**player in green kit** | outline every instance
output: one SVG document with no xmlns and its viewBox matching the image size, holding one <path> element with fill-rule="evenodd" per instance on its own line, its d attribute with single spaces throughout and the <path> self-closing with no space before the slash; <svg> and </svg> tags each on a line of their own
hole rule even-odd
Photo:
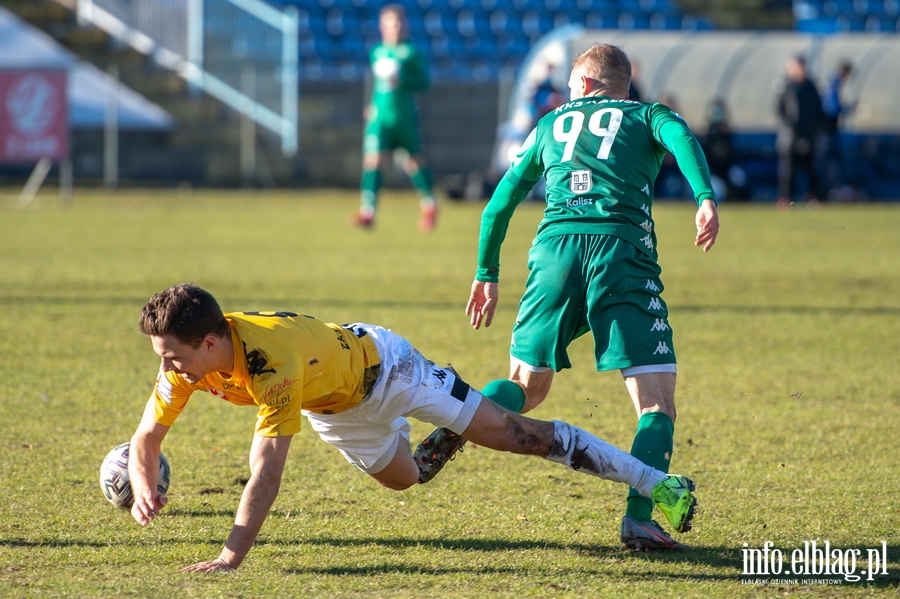
<svg viewBox="0 0 900 599">
<path fill-rule="evenodd" d="M 355 225 L 368 228 L 374 224 L 378 194 L 382 183 L 382 169 L 390 158 L 390 151 L 403 148 L 408 154 L 404 167 L 420 199 L 420 228 L 424 233 L 433 230 L 437 215 L 437 206 L 432 189 L 431 174 L 420 151 L 416 109 L 413 94 L 429 88 L 429 77 L 426 60 L 413 45 L 405 41 L 406 17 L 404 8 L 396 3 L 383 6 L 379 14 L 379 27 L 383 42 L 371 49 L 370 56 L 373 78 L 372 98 L 366 110 L 366 122 L 363 141 L 363 171 L 361 183 L 361 207 L 355 218 Z"/>
<path fill-rule="evenodd" d="M 648 104 L 627 100 L 632 66 L 621 48 L 597 43 L 575 59 L 569 82 L 572 100 L 539 120 L 483 212 L 478 254 L 478 268 L 466 309 L 474 328 L 490 325 L 497 305 L 500 248 L 514 210 L 542 175 L 546 180 L 546 208 L 529 255 L 529 275 L 512 333 L 510 380 L 491 381 L 482 394 L 514 412 L 527 412 L 542 402 L 549 392 L 554 372 L 571 367 L 566 349 L 573 340 L 589 331 L 594 335 L 597 371 L 620 369 L 640 420 L 630 454 L 666 473 L 671 459 L 674 435 L 676 362 L 667 307 L 663 300 L 652 211 L 654 182 L 666 151 L 672 152 L 691 186 L 698 204 L 696 245 L 708 251 L 716 241 L 719 223 L 706 160 L 695 137 L 681 117 L 662 104 Z M 682 549 L 652 518 L 653 502 L 632 488 L 621 527 L 621 540 L 627 548 L 640 551 Z M 466 440 L 448 429 L 438 429 L 416 451 L 421 483 L 429 481 Z"/>
</svg>

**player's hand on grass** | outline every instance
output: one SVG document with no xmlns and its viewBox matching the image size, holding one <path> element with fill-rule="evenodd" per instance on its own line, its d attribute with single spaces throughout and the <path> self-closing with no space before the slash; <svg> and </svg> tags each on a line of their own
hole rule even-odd
<svg viewBox="0 0 900 599">
<path fill-rule="evenodd" d="M 131 510 L 132 515 L 138 523 L 144 526 L 154 519 L 168 502 L 167 496 L 159 494 L 157 490 L 148 490 L 148 491 L 135 497 L 135 500 Z"/>
<path fill-rule="evenodd" d="M 181 569 L 180 572 L 230 572 L 236 569 L 221 560 L 216 560 L 212 561 L 201 562 Z"/>
<path fill-rule="evenodd" d="M 479 329 L 483 321 L 486 327 L 490 327 L 497 304 L 499 292 L 499 284 L 494 282 L 484 282 L 475 280 L 472 285 L 470 296 L 467 304 L 465 313 L 470 317 L 470 321 L 474 329 Z"/>
<path fill-rule="evenodd" d="M 708 200 L 704 200 L 701 204 L 696 214 L 695 221 L 697 229 L 697 234 L 695 240 L 695 246 L 703 246 L 703 251 L 708 252 L 712 247 L 715 244 L 719 229 L 719 221 L 715 202 Z"/>
</svg>

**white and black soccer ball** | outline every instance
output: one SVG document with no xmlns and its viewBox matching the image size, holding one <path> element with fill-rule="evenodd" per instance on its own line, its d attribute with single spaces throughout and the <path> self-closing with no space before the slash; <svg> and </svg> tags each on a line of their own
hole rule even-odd
<svg viewBox="0 0 900 599">
<path fill-rule="evenodd" d="M 105 457 L 100 468 L 99 482 L 103 493 L 107 500 L 115 506 L 125 510 L 130 510 L 134 502 L 133 494 L 128 469 L 128 464 L 130 441 L 115 446 Z M 169 487 L 171 471 L 168 461 L 164 455 L 160 453 L 159 473 L 157 483 L 157 487 L 160 494 L 165 494 Z"/>
</svg>

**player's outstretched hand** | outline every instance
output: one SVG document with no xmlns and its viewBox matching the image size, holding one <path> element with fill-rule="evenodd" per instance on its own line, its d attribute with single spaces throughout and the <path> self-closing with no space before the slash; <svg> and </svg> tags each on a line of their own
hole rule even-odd
<svg viewBox="0 0 900 599">
<path fill-rule="evenodd" d="M 147 525 L 151 521 L 158 515 L 160 511 L 168 502 L 167 496 L 159 494 L 155 489 L 146 492 L 135 497 L 134 503 L 131 509 L 131 513 L 137 522 L 143 526 Z"/>
<path fill-rule="evenodd" d="M 715 244 L 719 229 L 719 221 L 715 202 L 708 200 L 704 200 L 700 206 L 696 214 L 695 221 L 697 229 L 697 234 L 695 240 L 695 246 L 702 246 L 704 252 L 708 252 L 712 247 Z"/>
<path fill-rule="evenodd" d="M 486 327 L 490 327 L 498 301 L 499 287 L 498 283 L 492 282 L 484 282 L 475 280 L 472 285 L 470 297 L 466 306 L 465 312 L 470 318 L 470 322 L 474 329 L 479 329 L 483 321 Z"/>
<path fill-rule="evenodd" d="M 180 569 L 181 572 L 230 572 L 235 570 L 235 569 L 223 561 L 217 560 L 202 562 Z"/>
</svg>

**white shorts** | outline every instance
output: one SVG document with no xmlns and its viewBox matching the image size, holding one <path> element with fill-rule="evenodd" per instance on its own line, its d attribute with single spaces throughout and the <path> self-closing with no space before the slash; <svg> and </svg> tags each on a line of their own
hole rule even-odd
<svg viewBox="0 0 900 599">
<path fill-rule="evenodd" d="M 381 367 L 373 389 L 360 404 L 348 410 L 333 414 L 303 412 L 313 428 L 323 440 L 337 448 L 349 462 L 368 474 L 374 474 L 384 469 L 394 456 L 401 438 L 409 442 L 410 425 L 406 418 L 410 416 L 418 420 L 461 433 L 468 427 L 483 396 L 451 372 L 436 365 L 428 360 L 405 339 L 382 327 L 364 324 L 353 324 L 346 327 L 364 331 L 373 339 L 381 360 Z"/>
</svg>

